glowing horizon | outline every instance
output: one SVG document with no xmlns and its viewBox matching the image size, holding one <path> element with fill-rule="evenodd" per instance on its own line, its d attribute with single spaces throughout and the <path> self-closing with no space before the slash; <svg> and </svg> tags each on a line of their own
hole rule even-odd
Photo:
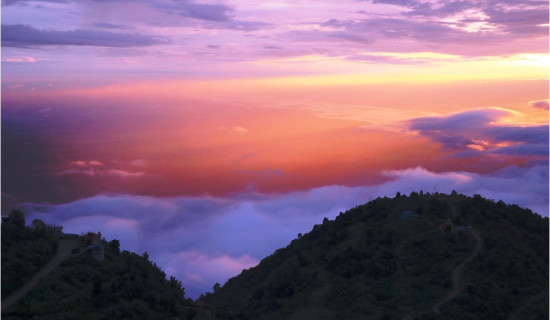
<svg viewBox="0 0 550 320">
<path fill-rule="evenodd" d="M 374 197 L 421 191 L 474 193 L 526 207 L 548 217 L 548 116 L 549 103 L 548 4 L 538 1 L 484 2 L 364 0 L 327 1 L 209 1 L 97 1 L 11 0 L 2 2 L 2 213 L 22 207 L 30 217 L 64 225 L 67 231 L 80 233 L 83 227 L 97 229 L 110 238 L 120 238 L 122 248 L 150 254 L 169 274 L 181 279 L 193 298 L 248 267 L 319 222 Z"/>
</svg>

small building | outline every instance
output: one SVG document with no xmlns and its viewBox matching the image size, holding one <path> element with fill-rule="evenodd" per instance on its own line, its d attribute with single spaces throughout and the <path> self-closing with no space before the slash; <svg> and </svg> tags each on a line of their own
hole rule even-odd
<svg viewBox="0 0 550 320">
<path fill-rule="evenodd" d="M 101 234 L 99 231 L 97 234 L 90 232 L 88 232 L 84 237 L 85 241 L 86 249 L 87 252 L 91 254 L 94 259 L 100 262 L 104 260 L 104 245 L 101 238 Z"/>
</svg>

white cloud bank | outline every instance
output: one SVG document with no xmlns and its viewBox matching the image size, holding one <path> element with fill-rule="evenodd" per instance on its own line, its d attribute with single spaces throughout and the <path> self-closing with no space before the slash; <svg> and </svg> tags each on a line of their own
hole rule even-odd
<svg viewBox="0 0 550 320">
<path fill-rule="evenodd" d="M 300 233 L 308 232 L 325 217 L 332 219 L 341 212 L 379 196 L 394 196 L 398 190 L 403 194 L 422 190 L 449 193 L 453 190 L 467 195 L 480 194 L 485 197 L 527 207 L 544 216 L 548 216 L 548 166 L 521 168 L 512 166 L 491 175 L 483 175 L 465 172 L 453 172 L 435 173 L 420 167 L 383 172 L 390 180 L 380 185 L 351 187 L 334 185 L 283 194 L 260 194 L 256 193 L 234 194 L 224 198 L 206 196 L 201 197 L 158 198 L 143 196 L 121 195 L 101 195 L 60 205 L 27 204 L 25 210 L 29 216 L 29 221 L 38 217 L 49 223 L 62 224 L 65 232 L 101 231 L 108 240 L 120 239 L 121 248 L 141 253 L 147 251 L 152 259 L 165 271 L 181 280 L 186 288 L 187 295 L 195 298 L 206 291 L 211 291 L 214 282 L 223 283 L 229 278 L 240 273 L 242 269 L 251 267 L 278 248 L 285 246 Z"/>
</svg>

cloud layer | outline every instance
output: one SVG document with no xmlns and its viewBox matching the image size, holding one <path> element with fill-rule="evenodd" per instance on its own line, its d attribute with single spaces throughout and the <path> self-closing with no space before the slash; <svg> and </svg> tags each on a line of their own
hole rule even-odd
<svg viewBox="0 0 550 320">
<path fill-rule="evenodd" d="M 223 283 L 229 278 L 254 265 L 278 248 L 285 246 L 300 233 L 308 232 L 316 224 L 321 223 L 324 217 L 332 219 L 341 212 L 379 196 L 393 197 L 397 191 L 406 194 L 423 190 L 428 193 L 433 190 L 449 193 L 453 190 L 469 195 L 477 194 L 530 208 L 542 215 L 548 216 L 548 166 L 523 168 L 510 166 L 492 175 L 482 175 L 465 172 L 432 172 L 419 167 L 402 170 L 392 170 L 382 173 L 391 180 L 383 184 L 349 187 L 333 185 L 309 190 L 279 194 L 241 193 L 223 198 L 205 196 L 200 197 L 159 198 L 114 194 L 97 196 L 60 205 L 26 204 L 25 209 L 29 215 L 29 221 L 37 217 L 50 223 L 63 224 L 65 232 L 101 231 L 108 239 L 118 238 L 122 248 L 142 253 L 146 251 L 169 274 L 181 279 L 189 295 L 194 298 L 211 289 L 215 282 Z"/>
</svg>

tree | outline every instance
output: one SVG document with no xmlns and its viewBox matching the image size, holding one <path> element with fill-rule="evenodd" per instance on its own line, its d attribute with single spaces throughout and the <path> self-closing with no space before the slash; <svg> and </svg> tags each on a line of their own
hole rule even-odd
<svg viewBox="0 0 550 320">
<path fill-rule="evenodd" d="M 170 289 L 174 292 L 178 294 L 181 294 L 182 298 L 184 298 L 184 294 L 185 290 L 183 287 L 182 282 L 177 280 L 174 276 L 170 276 L 169 285 Z"/>
<path fill-rule="evenodd" d="M 115 239 L 112 239 L 108 244 L 108 245 L 110 249 L 114 254 L 118 256 L 120 253 L 120 244 L 119 240 Z"/>
<path fill-rule="evenodd" d="M 34 219 L 32 222 L 31 227 L 38 231 L 44 231 L 46 229 L 46 225 L 45 222 L 39 219 Z"/>
<path fill-rule="evenodd" d="M 12 210 L 8 216 L 7 221 L 10 224 L 18 229 L 24 229 L 25 225 L 25 213 L 19 210 Z"/>
<path fill-rule="evenodd" d="M 218 292 L 221 286 L 220 285 L 218 282 L 216 282 L 213 287 L 214 293 Z"/>
</svg>

